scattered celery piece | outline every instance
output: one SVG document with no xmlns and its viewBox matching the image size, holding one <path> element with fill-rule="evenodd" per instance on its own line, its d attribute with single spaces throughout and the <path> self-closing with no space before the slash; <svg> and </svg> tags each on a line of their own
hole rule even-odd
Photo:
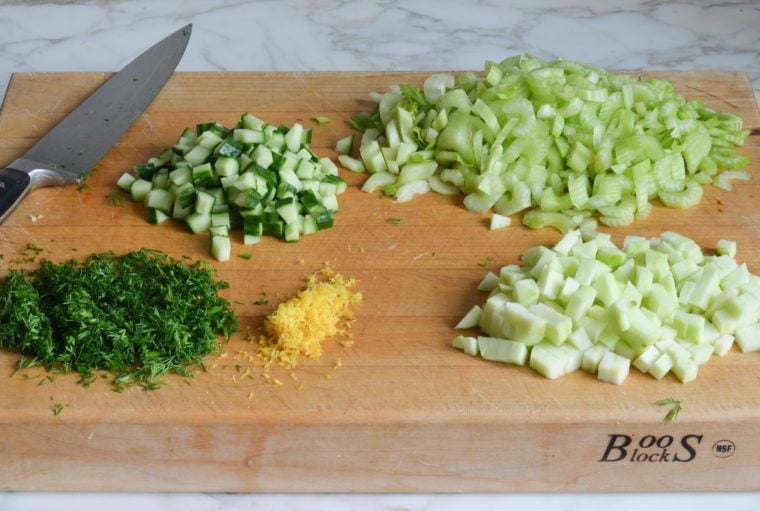
<svg viewBox="0 0 760 511">
<path fill-rule="evenodd" d="M 359 150 L 367 172 L 388 172 L 395 176 L 412 153 L 418 163 L 430 164 L 434 170 L 423 179 L 438 193 L 463 193 L 466 209 L 482 212 L 492 209 L 503 217 L 532 207 L 523 217 L 523 223 L 530 228 L 554 227 L 564 233 L 596 218 L 606 226 L 624 226 L 650 214 L 654 198 L 669 208 L 689 208 L 701 202 L 703 183 L 730 190 L 732 179 L 749 179 L 749 173 L 739 170 L 748 160 L 735 152 L 748 135 L 738 114 L 714 111 L 677 93 L 671 83 L 662 80 L 614 74 L 596 67 L 560 59 L 545 61 L 533 56 L 515 56 L 498 63 L 488 62 L 481 76 L 469 72 L 458 78 L 446 73 L 430 75 L 420 89 L 403 83 L 375 96 L 377 105 L 372 113 L 364 112 L 350 120 L 353 127 L 365 133 Z M 401 178 L 383 191 L 399 201 Z"/>
</svg>

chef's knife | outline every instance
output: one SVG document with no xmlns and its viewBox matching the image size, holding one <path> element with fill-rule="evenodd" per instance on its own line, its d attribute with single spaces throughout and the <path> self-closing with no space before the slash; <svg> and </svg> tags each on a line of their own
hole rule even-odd
<svg viewBox="0 0 760 511">
<path fill-rule="evenodd" d="M 189 24 L 148 49 L 102 85 L 23 155 L 0 171 L 0 224 L 31 189 L 42 186 L 63 185 L 79 182 L 102 158 L 144 111 L 172 75 L 184 52 L 191 34 L 191 25 Z"/>
</svg>

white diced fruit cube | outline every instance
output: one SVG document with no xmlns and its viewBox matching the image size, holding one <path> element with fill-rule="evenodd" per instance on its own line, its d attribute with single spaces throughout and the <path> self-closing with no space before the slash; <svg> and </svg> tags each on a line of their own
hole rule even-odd
<svg viewBox="0 0 760 511">
<path fill-rule="evenodd" d="M 515 364 L 521 366 L 525 365 L 528 355 L 528 347 L 522 343 L 500 338 L 488 337 L 477 337 L 477 344 L 480 354 L 484 359 L 499 362 Z"/>
<path fill-rule="evenodd" d="M 456 336 L 453 340 L 452 345 L 455 348 L 463 350 L 466 353 L 475 357 L 478 353 L 478 343 L 475 337 L 460 336 Z"/>
<path fill-rule="evenodd" d="M 598 379 L 605 382 L 621 385 L 628 376 L 630 367 L 630 360 L 611 352 L 607 352 L 599 363 L 597 374 Z"/>
<path fill-rule="evenodd" d="M 737 329 L 735 340 L 737 344 L 742 352 L 752 352 L 760 350 L 760 323 L 754 323 L 754 324 L 743 326 Z"/>
</svg>

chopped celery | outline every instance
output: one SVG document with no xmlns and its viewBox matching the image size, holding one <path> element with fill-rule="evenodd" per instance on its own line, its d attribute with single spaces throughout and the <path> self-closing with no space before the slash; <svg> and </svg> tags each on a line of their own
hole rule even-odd
<svg viewBox="0 0 760 511">
<path fill-rule="evenodd" d="M 622 248 L 616 247 L 608 234 L 573 231 L 568 232 L 552 248 L 538 246 L 527 249 L 520 258 L 522 266 L 512 264 L 502 267 L 498 273 L 488 272 L 477 289 L 490 293 L 483 306 L 474 306 L 456 327 L 478 327 L 487 337 L 478 343 L 482 358 L 519 363 L 507 357 L 516 344 L 522 347 L 533 369 L 548 378 L 556 378 L 580 368 L 596 375 L 602 381 L 619 385 L 626 379 L 631 365 L 659 380 L 669 374 L 684 383 L 696 378 L 699 366 L 708 362 L 713 354 L 725 356 L 735 342 L 742 352 L 760 351 L 760 277 L 750 274 L 745 264 L 739 264 L 729 254 L 705 255 L 693 240 L 674 232 L 665 232 L 658 238 L 627 237 Z M 734 242 L 720 241 L 725 253 L 735 250 Z"/>
<path fill-rule="evenodd" d="M 511 221 L 510 217 L 501 215 L 496 213 L 491 215 L 490 226 L 490 230 L 494 230 L 503 228 L 507 227 L 511 225 Z"/>
<path fill-rule="evenodd" d="M 688 208 L 700 203 L 704 183 L 730 190 L 732 179 L 749 179 L 749 173 L 738 169 L 747 165 L 747 158 L 735 152 L 749 134 L 738 115 L 704 108 L 700 100 L 688 100 L 663 80 L 613 74 L 598 68 L 560 59 L 545 61 L 533 56 L 518 56 L 499 63 L 487 62 L 481 75 L 469 72 L 456 77 L 447 73 L 429 75 L 421 88 L 403 84 L 379 95 L 375 112 L 358 114 L 350 123 L 365 134 L 359 147 L 363 164 L 370 173 L 388 171 L 395 175 L 407 161 L 410 144 L 413 152 L 423 152 L 434 170 L 422 176 L 436 193 L 465 194 L 464 207 L 481 213 L 491 208 L 504 217 L 533 207 L 522 219 L 529 228 L 553 227 L 563 232 L 579 227 L 593 213 L 604 226 L 626 226 L 650 213 L 654 199 L 669 208 Z M 384 188 L 385 193 L 398 199 L 403 183 L 399 174 L 397 186 Z"/>
</svg>

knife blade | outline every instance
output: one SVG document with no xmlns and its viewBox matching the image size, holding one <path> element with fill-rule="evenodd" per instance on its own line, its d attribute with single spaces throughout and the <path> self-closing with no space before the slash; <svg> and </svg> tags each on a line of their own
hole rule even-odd
<svg viewBox="0 0 760 511">
<path fill-rule="evenodd" d="M 4 221 L 30 190 L 36 187 L 71 184 L 81 181 L 105 155 L 124 133 L 142 114 L 172 75 L 184 52 L 191 34 L 192 25 L 188 24 L 148 49 L 110 78 L 36 143 L 24 154 L 0 170 L 0 224 Z"/>
</svg>

